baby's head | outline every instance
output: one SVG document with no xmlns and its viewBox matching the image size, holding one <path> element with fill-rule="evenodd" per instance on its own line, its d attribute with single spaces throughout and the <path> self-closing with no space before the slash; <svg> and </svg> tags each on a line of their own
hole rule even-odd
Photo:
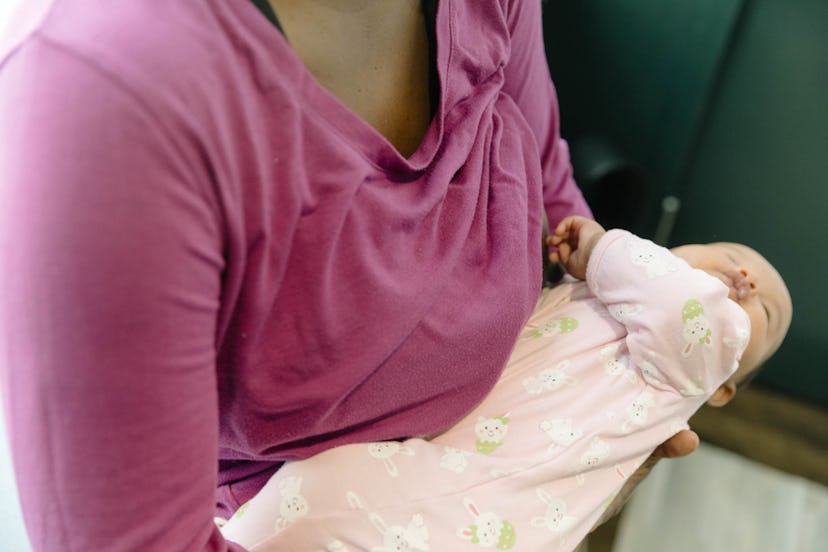
<svg viewBox="0 0 828 552">
<path fill-rule="evenodd" d="M 738 370 L 718 389 L 708 403 L 714 406 L 721 406 L 729 401 L 735 392 L 737 385 L 749 379 L 750 375 L 779 348 L 788 330 L 792 316 L 792 303 L 787 287 L 776 269 L 760 254 L 747 246 L 735 243 L 720 242 L 703 245 L 687 245 L 674 248 L 673 253 L 688 262 L 691 266 L 701 269 L 725 283 L 730 289 L 730 298 L 738 303 L 748 314 L 751 324 L 750 340 L 743 354 Z"/>
</svg>

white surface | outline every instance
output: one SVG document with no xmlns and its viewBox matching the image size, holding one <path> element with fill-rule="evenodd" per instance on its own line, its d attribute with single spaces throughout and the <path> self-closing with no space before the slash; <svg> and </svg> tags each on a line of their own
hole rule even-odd
<svg viewBox="0 0 828 552">
<path fill-rule="evenodd" d="M 0 0 L 0 60 L 4 57 L 6 53 L 12 50 L 37 25 L 47 12 L 53 0 L 7 0 Z"/>
<path fill-rule="evenodd" d="M 747 460 L 740 456 L 703 443 L 698 450 L 687 458 L 660 462 L 645 482 L 640 485 L 624 512 L 620 522 L 613 552 L 821 552 L 828 549 L 828 488 L 813 482 L 787 474 Z"/>
<path fill-rule="evenodd" d="M 0 536 L 0 550 L 7 552 L 27 552 L 31 550 L 25 530 L 17 496 L 17 492 L 11 464 L 11 460 L 2 408 L 0 408 Z"/>
<path fill-rule="evenodd" d="M 20 3 L 20 0 L 2 0 L 0 3 L 0 33 L 4 29 L 6 21 L 7 21 L 10 15 L 17 7 Z"/>
</svg>

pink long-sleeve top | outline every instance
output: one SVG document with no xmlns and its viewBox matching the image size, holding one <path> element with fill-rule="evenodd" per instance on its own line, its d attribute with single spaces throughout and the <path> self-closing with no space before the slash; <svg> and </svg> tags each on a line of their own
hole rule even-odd
<svg viewBox="0 0 828 552">
<path fill-rule="evenodd" d="M 539 1 L 443 0 L 435 22 L 441 102 L 419 149 L 409 159 L 316 83 L 281 35 L 247 0 L 207 0 L 200 2 L 53 0 L 42 21 L 1 61 L 0 78 L 0 376 L 24 515 L 35 550 L 227 550 L 211 519 L 217 506 L 225 514 L 253 495 L 280 464 L 343 443 L 430 433 L 454 422 L 478 402 L 497 379 L 517 335 L 537 299 L 541 277 L 541 221 L 544 208 L 553 224 L 565 215 L 590 213 L 572 179 L 566 144 L 559 138 L 557 107 L 544 56 Z"/>
</svg>

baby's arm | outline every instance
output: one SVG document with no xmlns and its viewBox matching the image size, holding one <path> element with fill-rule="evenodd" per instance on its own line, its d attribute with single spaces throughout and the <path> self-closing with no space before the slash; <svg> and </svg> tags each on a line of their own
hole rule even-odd
<svg viewBox="0 0 828 552">
<path fill-rule="evenodd" d="M 589 286 L 617 321 L 626 327 L 628 335 L 626 343 L 632 357 L 648 383 L 662 389 L 671 388 L 686 396 L 708 396 L 735 370 L 749 336 L 749 321 L 743 309 L 728 298 L 728 289 L 717 279 L 700 270 L 694 269 L 666 249 L 622 230 L 605 231 L 598 223 L 581 217 L 569 217 L 560 222 L 548 242 L 558 249 L 550 254 L 550 260 L 562 262 L 570 274 L 580 279 L 586 279 Z"/>
<path fill-rule="evenodd" d="M 708 397 L 734 372 L 748 339 L 751 324 L 746 313 L 738 304 L 728 298 L 729 290 L 721 281 L 701 270 L 695 269 L 666 249 L 620 230 L 613 230 L 605 235 L 596 245 L 587 268 L 587 283 L 596 295 L 607 307 L 612 316 L 627 328 L 626 345 L 647 382 L 657 387 L 674 389 L 686 397 Z"/>
</svg>

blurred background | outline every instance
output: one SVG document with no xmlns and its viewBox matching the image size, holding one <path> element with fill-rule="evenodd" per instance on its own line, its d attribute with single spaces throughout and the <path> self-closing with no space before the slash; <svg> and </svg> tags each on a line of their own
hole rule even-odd
<svg viewBox="0 0 828 552">
<path fill-rule="evenodd" d="M 661 462 L 621 514 L 594 534 L 586 545 L 590 552 L 733 552 L 820 552 L 828 546 L 828 325 L 828 166 L 828 0 L 544 0 L 543 18 L 550 69 L 559 93 L 563 133 L 570 143 L 576 175 L 599 220 L 607 226 L 624 227 L 668 245 L 721 240 L 750 243 L 780 269 L 791 290 L 795 313 L 788 339 L 755 382 L 724 409 L 703 409 L 691 422 L 704 441 L 699 451 L 685 459 Z M 18 507 L 0 408 L 0 549 L 16 552 L 29 550 Z M 21 31 L 7 27 L 8 16 L 24 0 L 0 0 L 0 39 Z"/>
<path fill-rule="evenodd" d="M 828 293 L 825 286 L 828 273 L 828 173 L 828 1 L 822 0 L 560 0 L 544 2 L 544 20 L 550 69 L 559 93 L 563 135 L 570 141 L 578 178 L 589 194 L 599 216 L 623 223 L 642 234 L 656 236 L 663 197 L 675 196 L 681 203 L 668 244 L 729 240 L 751 244 L 779 267 L 792 292 L 795 309 L 793 324 L 784 346 L 758 379 L 765 385 L 828 407 Z M 610 176 L 597 190 L 594 181 L 602 176 Z"/>
<path fill-rule="evenodd" d="M 544 0 L 543 7 L 547 55 L 559 96 L 563 135 L 570 143 L 576 178 L 602 224 L 628 228 L 665 245 L 717 241 L 738 241 L 754 246 L 777 267 L 791 290 L 795 314 L 786 342 L 754 382 L 723 409 L 702 409 L 690 423 L 703 439 L 701 450 L 686 459 L 661 462 L 618 518 L 594 534 L 588 543 L 589 551 L 822 551 L 828 546 L 828 328 L 828 180 L 828 0 Z"/>
</svg>

